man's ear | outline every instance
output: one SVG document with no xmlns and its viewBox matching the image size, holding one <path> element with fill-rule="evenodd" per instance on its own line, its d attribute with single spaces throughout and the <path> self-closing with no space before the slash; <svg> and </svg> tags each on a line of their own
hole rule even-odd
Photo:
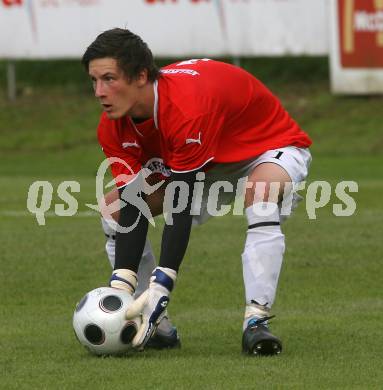
<svg viewBox="0 0 383 390">
<path fill-rule="evenodd" d="M 145 86 L 148 82 L 148 73 L 147 69 L 143 69 L 138 75 L 136 79 L 137 83 L 138 86 L 141 87 Z"/>
</svg>

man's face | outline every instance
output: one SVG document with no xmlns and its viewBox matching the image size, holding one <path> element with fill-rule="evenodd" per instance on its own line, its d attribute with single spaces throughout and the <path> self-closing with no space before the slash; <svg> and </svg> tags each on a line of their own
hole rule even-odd
<svg viewBox="0 0 383 390">
<path fill-rule="evenodd" d="M 121 69 L 118 66 L 116 59 L 112 58 L 101 58 L 90 61 L 89 66 L 89 74 L 92 80 L 95 94 L 109 119 L 117 119 L 127 114 L 131 116 L 135 116 L 135 112 L 140 94 L 139 94 L 145 80 L 139 78 L 136 80 L 128 80 Z"/>
</svg>

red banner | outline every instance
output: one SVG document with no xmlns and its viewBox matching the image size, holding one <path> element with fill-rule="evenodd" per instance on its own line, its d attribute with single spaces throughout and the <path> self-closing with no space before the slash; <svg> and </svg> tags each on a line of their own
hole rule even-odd
<svg viewBox="0 0 383 390">
<path fill-rule="evenodd" d="M 341 60 L 342 66 L 346 68 L 379 68 L 383 67 L 383 0 L 338 0 L 339 29 Z"/>
</svg>

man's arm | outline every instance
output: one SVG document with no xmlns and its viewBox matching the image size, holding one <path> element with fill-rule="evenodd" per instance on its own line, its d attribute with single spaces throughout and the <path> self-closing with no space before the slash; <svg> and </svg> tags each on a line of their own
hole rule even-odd
<svg viewBox="0 0 383 390">
<path fill-rule="evenodd" d="M 162 240 L 160 261 L 159 263 L 160 267 L 166 267 L 178 271 L 188 245 L 192 223 L 191 206 L 192 202 L 194 185 L 198 171 L 191 171 L 193 172 L 181 173 L 174 173 L 172 174 L 170 183 L 182 182 L 187 184 L 188 188 L 187 194 L 179 191 L 175 194 L 174 199 L 169 199 L 169 201 L 173 203 L 173 208 L 174 210 L 179 202 L 185 202 L 186 206 L 183 211 L 177 213 L 173 213 L 170 219 L 173 224 L 166 224 L 163 231 Z M 183 199 L 180 197 L 187 197 L 187 199 Z"/>
<path fill-rule="evenodd" d="M 142 214 L 139 208 L 129 202 L 124 202 L 124 194 L 128 193 L 126 186 L 119 189 L 120 202 L 122 202 L 126 205 L 120 209 L 119 216 L 119 225 L 116 234 L 115 265 L 110 282 L 110 286 L 115 288 L 124 289 L 133 294 L 135 291 L 137 283 L 137 272 L 144 248 L 148 229 L 148 220 Z M 144 194 L 140 193 L 136 195 L 144 199 Z"/>
<path fill-rule="evenodd" d="M 137 224 L 134 229 L 128 232 L 123 232 L 117 229 L 116 236 L 116 248 L 115 269 L 129 269 L 135 272 L 137 272 L 139 264 L 143 251 L 146 239 L 148 228 L 148 220 L 142 215 L 137 207 L 128 202 L 125 207 L 121 208 L 119 218 L 119 225 L 124 228 L 132 227 L 136 222 L 138 220 Z M 122 194 L 125 187 L 119 189 L 120 202 L 123 202 Z M 140 195 L 144 200 L 144 193 Z"/>
</svg>

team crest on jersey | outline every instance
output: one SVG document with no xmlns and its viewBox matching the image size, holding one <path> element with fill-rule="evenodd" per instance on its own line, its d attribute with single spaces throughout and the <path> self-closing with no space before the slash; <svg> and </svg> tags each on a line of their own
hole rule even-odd
<svg viewBox="0 0 383 390">
<path fill-rule="evenodd" d="M 149 169 L 150 170 L 154 173 L 159 173 L 163 175 L 165 177 L 170 177 L 171 175 L 171 170 L 164 165 L 163 159 L 159 158 L 151 158 L 151 159 L 147 161 L 144 167 Z"/>
</svg>

